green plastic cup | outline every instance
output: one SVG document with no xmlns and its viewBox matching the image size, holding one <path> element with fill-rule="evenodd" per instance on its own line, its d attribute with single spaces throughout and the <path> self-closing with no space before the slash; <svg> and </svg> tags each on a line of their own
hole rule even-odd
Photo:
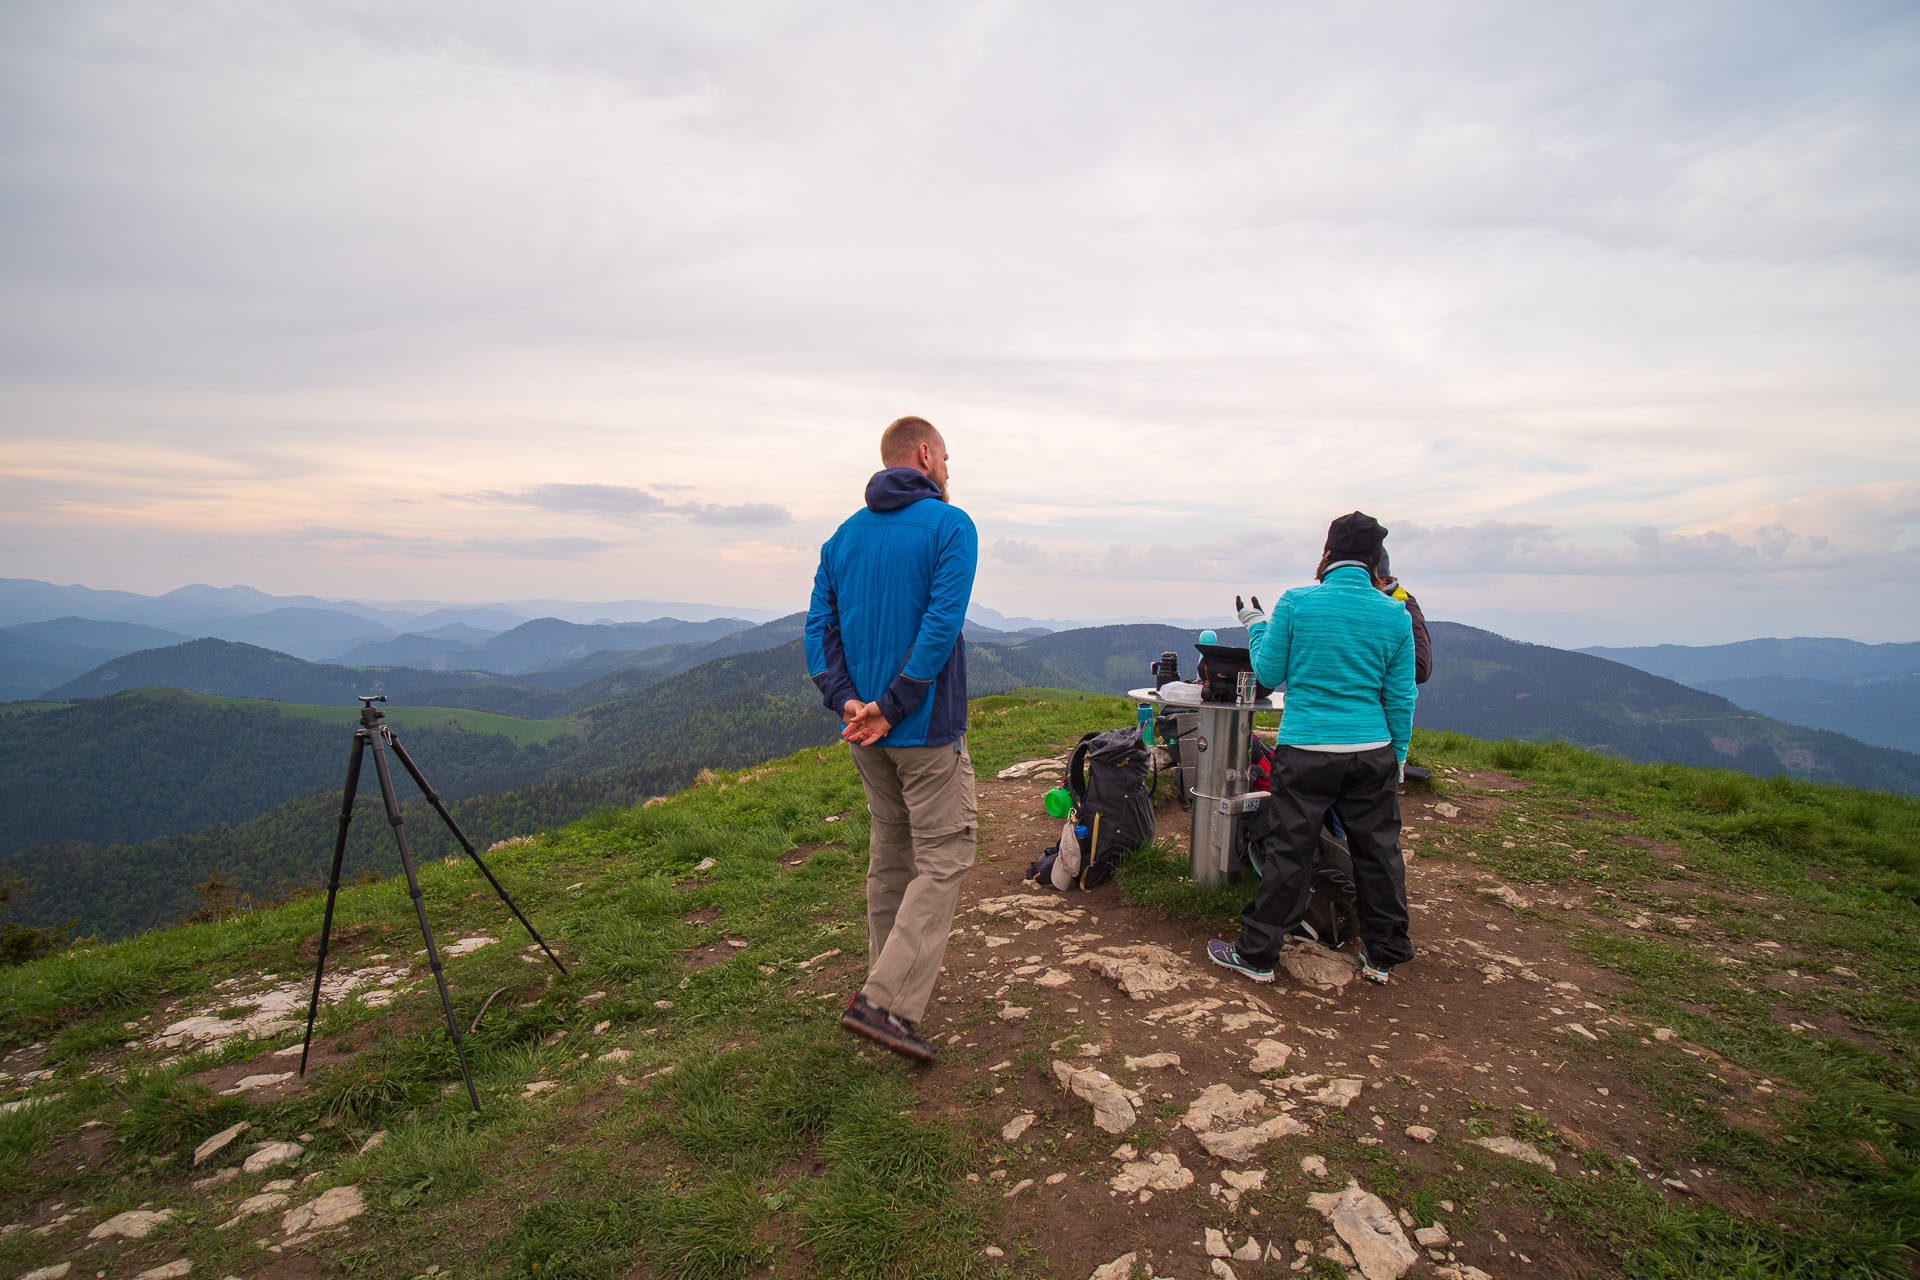
<svg viewBox="0 0 1920 1280">
<path fill-rule="evenodd" d="M 1062 788 L 1055 788 L 1046 793 L 1044 800 L 1045 809 L 1049 816 L 1055 819 L 1065 819 L 1072 810 L 1072 799 L 1070 793 Z"/>
</svg>

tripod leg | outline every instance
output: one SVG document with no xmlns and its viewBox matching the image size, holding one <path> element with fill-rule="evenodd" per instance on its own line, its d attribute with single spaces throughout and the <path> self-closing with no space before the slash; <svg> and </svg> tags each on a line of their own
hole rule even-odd
<svg viewBox="0 0 1920 1280">
<path fill-rule="evenodd" d="M 488 880 L 498 895 L 563 975 L 568 972 L 481 858 L 474 845 L 464 834 L 396 736 L 390 734 L 389 738 L 392 748 L 422 793 Z"/>
<path fill-rule="evenodd" d="M 345 783 L 337 836 L 332 860 L 326 904 L 299 1070 L 301 1077 L 305 1073 L 330 939 L 331 924 L 340 881 L 344 853 L 367 742 L 365 731 L 356 730 Z"/>
<path fill-rule="evenodd" d="M 414 864 L 404 831 L 401 808 L 397 800 L 381 734 L 376 731 L 371 743 L 376 771 L 390 825 L 395 838 L 429 959 L 429 965 L 435 980 L 452 1041 L 473 1107 L 478 1113 L 480 1106 L 467 1063 L 437 948 L 430 929 Z"/>
</svg>

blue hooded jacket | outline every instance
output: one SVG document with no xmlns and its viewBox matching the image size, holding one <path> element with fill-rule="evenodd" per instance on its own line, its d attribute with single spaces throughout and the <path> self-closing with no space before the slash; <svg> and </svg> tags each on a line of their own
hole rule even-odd
<svg viewBox="0 0 1920 1280">
<path fill-rule="evenodd" d="M 962 631 L 977 563 L 977 534 L 966 513 L 942 500 L 936 483 L 915 469 L 896 467 L 876 472 L 866 487 L 866 508 L 849 517 L 823 547 L 808 612 L 804 643 L 808 669 L 828 709 L 840 715 L 847 700 L 876 701 L 892 728 L 875 746 L 941 746 L 960 739 L 966 731 L 966 682 Z"/>
</svg>

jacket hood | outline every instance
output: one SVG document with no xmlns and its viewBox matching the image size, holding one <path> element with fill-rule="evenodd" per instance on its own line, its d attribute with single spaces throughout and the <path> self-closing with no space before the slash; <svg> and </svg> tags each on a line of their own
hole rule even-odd
<svg viewBox="0 0 1920 1280">
<path fill-rule="evenodd" d="M 898 510 L 926 498 L 940 498 L 940 488 L 928 477 L 915 469 L 904 467 L 884 468 L 869 479 L 865 494 L 866 507 L 877 512 Z"/>
</svg>

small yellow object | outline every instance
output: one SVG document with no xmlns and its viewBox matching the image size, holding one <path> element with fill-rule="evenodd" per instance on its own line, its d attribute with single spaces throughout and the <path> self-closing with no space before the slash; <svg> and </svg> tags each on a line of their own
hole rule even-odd
<svg viewBox="0 0 1920 1280">
<path fill-rule="evenodd" d="M 1404 602 L 1409 598 L 1409 595 L 1403 587 L 1396 585 L 1391 594 L 1392 598 L 1399 601 Z"/>
</svg>

